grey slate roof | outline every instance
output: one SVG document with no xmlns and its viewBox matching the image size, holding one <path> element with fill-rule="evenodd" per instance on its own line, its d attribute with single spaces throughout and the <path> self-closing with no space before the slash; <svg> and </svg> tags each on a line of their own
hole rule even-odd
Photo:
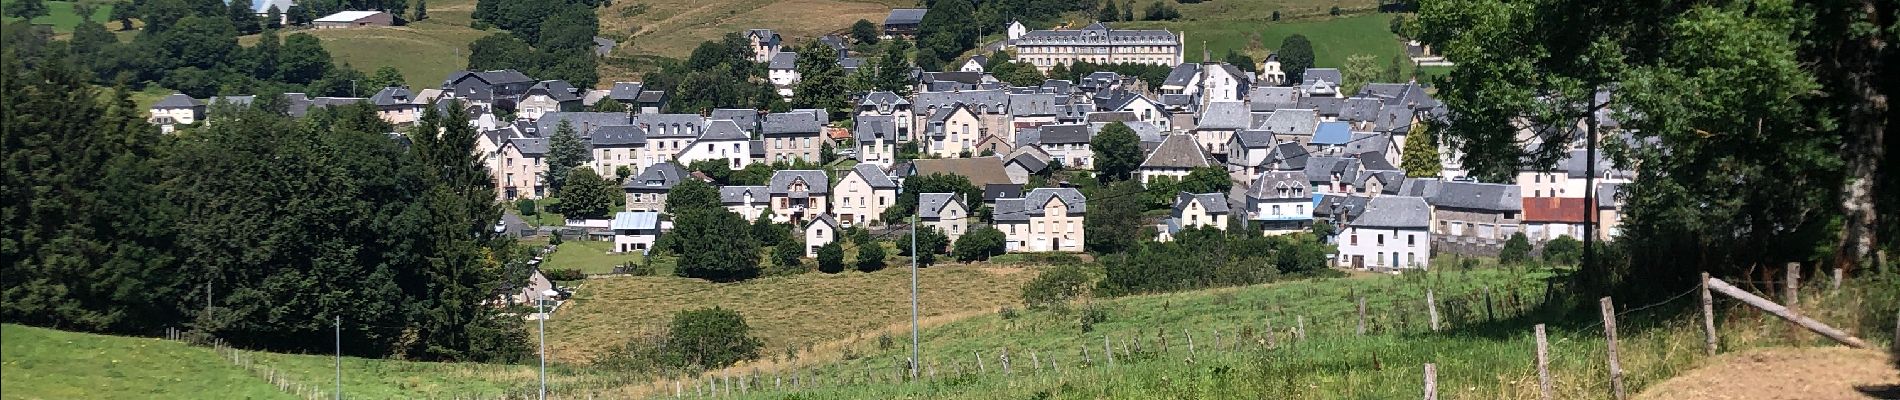
<svg viewBox="0 0 1900 400">
<path fill-rule="evenodd" d="M 1301 97 L 1296 104 L 1297 108 L 1311 109 L 1317 111 L 1319 115 L 1334 116 L 1338 116 L 1344 107 L 1345 99 L 1320 96 L 1322 97 Z"/>
<path fill-rule="evenodd" d="M 1426 195 L 1433 206 L 1477 210 L 1515 212 L 1522 211 L 1521 189 L 1518 185 L 1485 183 L 1445 181 L 1439 184 L 1434 192 Z"/>
<path fill-rule="evenodd" d="M 920 218 L 929 219 L 941 219 L 945 207 L 953 202 L 960 202 L 953 193 L 920 193 L 918 201 L 918 210 Z"/>
<path fill-rule="evenodd" d="M 1268 171 L 1259 175 L 1254 181 L 1248 192 L 1248 197 L 1258 199 L 1304 198 L 1309 200 L 1312 194 L 1310 181 L 1303 171 Z M 1279 187 L 1302 188 L 1297 192 L 1289 191 L 1285 197 L 1280 196 Z"/>
<path fill-rule="evenodd" d="M 749 140 L 750 136 L 746 131 L 738 127 L 733 121 L 727 120 L 714 120 L 709 122 L 704 132 L 700 135 L 699 140 L 720 140 L 724 141 L 741 140 Z"/>
<path fill-rule="evenodd" d="M 1251 118 L 1246 105 L 1237 101 L 1215 101 L 1209 103 L 1202 111 L 1197 129 L 1220 130 L 1237 130 L 1250 128 Z"/>
<path fill-rule="evenodd" d="M 190 96 L 180 93 L 175 93 L 165 97 L 153 105 L 152 108 L 161 109 L 194 108 L 204 105 L 204 103 Z"/>
<path fill-rule="evenodd" d="M 1353 132 L 1351 138 L 1346 144 L 1344 148 L 1344 153 L 1358 155 L 1366 153 L 1377 153 L 1382 156 L 1389 150 L 1391 142 L 1391 136 L 1388 134 L 1372 132 Z"/>
<path fill-rule="evenodd" d="M 765 115 L 763 125 L 763 133 L 767 135 L 796 134 L 818 134 L 823 130 L 816 113 L 805 111 L 800 112 L 774 113 Z"/>
<path fill-rule="evenodd" d="M 1422 229 L 1429 227 L 1431 217 L 1430 207 L 1423 198 L 1407 196 L 1379 196 L 1366 201 L 1364 207 L 1364 211 L 1351 220 L 1351 225 L 1365 227 L 1409 228 Z"/>
<path fill-rule="evenodd" d="M 1155 150 L 1148 155 L 1141 165 L 1141 168 L 1190 168 L 1205 167 L 1210 165 L 1207 156 L 1196 142 L 1192 135 L 1183 134 L 1169 135 Z"/>
<path fill-rule="evenodd" d="M 1331 182 L 1336 173 L 1341 181 L 1351 181 L 1358 176 L 1359 166 L 1358 159 L 1345 157 L 1321 156 L 1308 156 L 1305 165 L 1304 171 L 1312 182 Z"/>
<path fill-rule="evenodd" d="M 913 108 L 921 114 L 929 112 L 931 107 L 943 108 L 955 104 L 964 104 L 972 107 L 978 112 L 1000 112 L 1002 108 L 1007 107 L 1009 99 L 1007 91 L 999 90 L 971 90 L 956 92 L 930 92 L 918 93 L 912 97 Z"/>
<path fill-rule="evenodd" d="M 1378 120 L 1383 109 L 1384 105 L 1379 99 L 1362 97 L 1355 97 L 1346 99 L 1342 108 L 1339 113 L 1339 119 L 1346 121 L 1361 122 L 1373 122 Z"/>
<path fill-rule="evenodd" d="M 370 102 L 376 106 L 383 107 L 412 104 L 414 98 L 413 93 L 406 87 L 398 86 L 384 87 L 370 98 Z"/>
<path fill-rule="evenodd" d="M 1200 201 L 1203 207 L 1211 214 L 1225 214 L 1230 212 L 1230 208 L 1228 203 L 1224 194 L 1220 193 L 1207 193 L 1195 194 L 1182 191 L 1178 193 L 1176 201 L 1174 202 L 1173 211 L 1177 215 L 1181 213 L 1191 199 Z"/>
<path fill-rule="evenodd" d="M 1046 211 L 1046 204 L 1053 198 L 1059 198 L 1067 207 L 1067 215 L 1082 215 L 1086 213 L 1086 198 L 1081 192 L 1073 188 L 1036 188 L 1025 193 L 1022 199 L 998 199 L 992 215 L 996 221 L 1026 221 L 1033 216 L 1044 216 Z"/>
<path fill-rule="evenodd" d="M 1241 148 L 1248 149 L 1259 149 L 1268 148 L 1274 146 L 1274 136 L 1271 132 L 1256 130 L 1244 130 L 1236 133 L 1234 137 Z"/>
<path fill-rule="evenodd" d="M 928 9 L 899 8 L 900 9 L 892 9 L 884 21 L 882 25 L 915 25 L 920 24 Z"/>
<path fill-rule="evenodd" d="M 875 165 L 862 163 L 854 166 L 851 172 L 858 174 L 874 189 L 896 189 L 898 186 L 884 171 Z"/>
<path fill-rule="evenodd" d="M 1058 112 L 1058 96 L 1054 94 L 1039 94 L 1012 94 L 1008 96 L 1009 102 L 1008 106 L 1010 115 L 1018 117 L 1033 116 L 1055 116 Z"/>
<path fill-rule="evenodd" d="M 1256 129 L 1271 132 L 1277 135 L 1306 136 L 1310 137 L 1315 134 L 1319 121 L 1319 117 L 1312 109 L 1281 109 L 1273 112 Z"/>
<path fill-rule="evenodd" d="M 590 144 L 597 147 L 604 146 L 615 146 L 638 145 L 646 143 L 645 131 L 637 126 L 629 125 L 609 125 L 595 128 L 589 136 Z"/>
<path fill-rule="evenodd" d="M 644 86 L 642 82 L 615 82 L 609 92 L 609 98 L 625 103 L 629 103 L 635 101 L 641 91 L 643 90 Z"/>
<path fill-rule="evenodd" d="M 1343 83 L 1343 74 L 1336 68 L 1309 68 L 1302 74 L 1303 86 L 1310 86 L 1311 82 L 1322 81 L 1337 84 Z"/>
<path fill-rule="evenodd" d="M 789 193 L 789 187 L 792 183 L 801 180 L 807 184 L 809 194 L 822 195 L 829 193 L 830 183 L 825 172 L 818 170 L 781 170 L 774 173 L 769 181 L 768 190 L 772 195 L 781 195 Z"/>
<path fill-rule="evenodd" d="M 560 80 L 547 80 L 539 82 L 528 90 L 531 91 L 544 90 L 548 93 L 549 97 L 558 102 L 575 101 L 580 100 L 580 95 L 579 91 L 566 81 Z"/>
<path fill-rule="evenodd" d="M 568 121 L 577 133 L 584 134 L 599 126 L 622 125 L 628 125 L 632 124 L 626 113 L 610 112 L 548 112 L 536 121 L 536 135 L 546 137 L 553 134 L 561 121 Z"/>
<path fill-rule="evenodd" d="M 1032 154 L 1025 152 L 1009 159 L 1005 164 L 1013 162 L 1024 166 L 1026 170 L 1032 173 L 1038 172 L 1048 167 L 1048 163 Z"/>
<path fill-rule="evenodd" d="M 1295 108 L 1299 97 L 1299 89 L 1292 87 L 1270 86 L 1261 86 L 1251 88 L 1249 95 L 1249 107 L 1251 111 L 1260 112 L 1268 112 L 1283 108 Z"/>
<path fill-rule="evenodd" d="M 1089 126 L 1078 124 L 1053 124 L 1042 126 L 1039 142 L 1046 145 L 1053 144 L 1070 144 L 1089 143 L 1092 139 Z"/>
<path fill-rule="evenodd" d="M 758 130 L 760 116 L 756 110 L 748 109 L 714 109 L 709 113 L 708 120 L 728 120 L 732 121 L 742 129 L 750 132 Z"/>
<path fill-rule="evenodd" d="M 853 126 L 853 133 L 854 139 L 861 143 L 872 142 L 880 139 L 893 141 L 896 137 L 896 121 L 895 116 L 883 115 L 858 115 Z"/>
<path fill-rule="evenodd" d="M 983 200 L 986 202 L 993 202 L 999 199 L 1014 198 L 1018 198 L 1022 197 L 1024 185 L 1018 184 L 990 184 L 983 187 Z"/>
<path fill-rule="evenodd" d="M 523 154 L 529 156 L 545 155 L 548 151 L 548 140 L 544 138 L 516 138 L 509 141 Z"/>
<path fill-rule="evenodd" d="M 791 70 L 795 68 L 798 56 L 797 53 L 780 51 L 771 55 L 768 65 L 768 69 L 781 70 Z"/>
<path fill-rule="evenodd" d="M 1300 144 L 1296 142 L 1283 142 L 1273 148 L 1272 153 L 1269 157 L 1269 162 L 1274 163 L 1281 164 L 1283 169 L 1298 170 L 1304 170 L 1310 158 L 1309 152 Z"/>
<path fill-rule="evenodd" d="M 747 193 L 751 195 L 754 202 L 762 204 L 770 202 L 770 197 L 766 186 L 738 186 L 724 186 L 719 189 L 720 197 L 722 204 L 730 205 L 743 204 Z"/>
<path fill-rule="evenodd" d="M 1200 64 L 1194 63 L 1183 63 L 1175 66 L 1165 78 L 1163 84 L 1165 86 L 1187 86 L 1200 72 Z"/>
<path fill-rule="evenodd" d="M 633 123 L 646 127 L 650 138 L 667 137 L 694 137 L 698 128 L 704 128 L 707 124 L 707 119 L 697 114 L 637 114 L 632 117 Z M 683 129 L 675 131 L 660 128 L 669 126 L 692 127 L 694 129 Z"/>
<path fill-rule="evenodd" d="M 889 91 L 874 91 L 866 94 L 861 100 L 859 106 L 876 106 L 887 105 L 891 106 L 900 105 L 910 105 L 910 101 Z"/>
<path fill-rule="evenodd" d="M 634 189 L 668 191 L 688 176 L 687 172 L 677 164 L 670 162 L 662 162 L 653 165 L 640 172 L 637 176 L 631 178 L 622 186 L 626 189 Z"/>
</svg>

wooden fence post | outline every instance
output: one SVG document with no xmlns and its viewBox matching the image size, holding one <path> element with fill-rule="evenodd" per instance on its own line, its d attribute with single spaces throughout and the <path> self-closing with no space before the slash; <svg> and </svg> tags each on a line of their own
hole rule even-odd
<svg viewBox="0 0 1900 400">
<path fill-rule="evenodd" d="M 1842 282 L 1844 273 L 1842 268 L 1837 267 L 1832 269 L 1830 288 L 1830 292 L 1838 293 Z"/>
<path fill-rule="evenodd" d="M 1000 361 L 1002 369 L 1003 374 L 1007 375 L 1011 373 L 1011 368 L 1008 350 L 1006 346 L 1002 350 L 1000 354 Z"/>
<path fill-rule="evenodd" d="M 1426 301 L 1428 304 L 1428 313 L 1430 328 L 1434 332 L 1440 331 L 1440 319 L 1437 304 L 1435 298 L 1434 290 L 1428 288 L 1426 296 Z"/>
<path fill-rule="evenodd" d="M 983 359 L 980 354 L 980 349 L 973 352 L 974 357 L 979 368 L 979 374 L 986 373 L 986 367 Z"/>
<path fill-rule="evenodd" d="M 1112 367 L 1114 363 L 1114 352 L 1111 343 L 1111 336 L 1108 334 L 1104 334 L 1104 348 L 1107 365 Z"/>
<path fill-rule="evenodd" d="M 1790 313 L 1797 316 L 1802 315 L 1799 306 L 1799 263 L 1790 262 L 1784 271 L 1783 303 Z M 1798 325 L 1791 323 L 1788 329 L 1788 338 L 1792 344 L 1800 345 L 1800 334 Z"/>
<path fill-rule="evenodd" d="M 1709 287 L 1709 280 L 1711 279 L 1709 273 L 1705 272 L 1701 274 L 1700 296 L 1701 294 L 1701 313 L 1703 329 L 1705 333 L 1705 341 L 1704 345 L 1706 354 L 1711 357 L 1716 355 L 1718 350 L 1718 345 L 1717 334 L 1715 330 L 1712 301 L 1712 296 Z"/>
<path fill-rule="evenodd" d="M 1305 331 L 1304 316 L 1302 315 L 1296 315 L 1296 324 L 1297 324 L 1295 333 L 1297 341 L 1303 341 L 1306 337 Z"/>
<path fill-rule="evenodd" d="M 1493 310 L 1493 304 L 1491 292 L 1491 288 L 1486 284 L 1483 288 L 1483 296 L 1485 303 L 1485 308 L 1487 319 L 1487 321 L 1495 321 L 1495 318 Z"/>
<path fill-rule="evenodd" d="M 1266 346 L 1270 349 L 1277 348 L 1276 338 L 1276 334 L 1273 329 L 1272 320 L 1268 319 L 1266 322 L 1264 333 Z"/>
<path fill-rule="evenodd" d="M 1186 345 L 1188 350 L 1191 355 L 1195 353 L 1195 347 L 1192 338 L 1191 333 L 1188 329 L 1184 328 L 1183 333 L 1185 340 Z"/>
<path fill-rule="evenodd" d="M 1435 364 L 1429 363 L 1424 364 L 1424 400 L 1437 400 L 1437 392 L 1436 371 Z"/>
<path fill-rule="evenodd" d="M 1548 369 L 1548 344 L 1546 336 L 1546 328 L 1544 324 L 1535 324 L 1534 329 L 1536 348 L 1536 366 L 1538 371 L 1540 392 L 1542 400 L 1548 400 L 1552 399 L 1552 384 Z"/>
<path fill-rule="evenodd" d="M 1618 358 L 1618 342 L 1616 334 L 1616 317 L 1612 298 L 1607 296 L 1600 299 L 1600 305 L 1607 346 L 1608 363 L 1611 380 L 1613 399 L 1622 400 L 1626 399 L 1622 377 L 1622 372 Z"/>
<path fill-rule="evenodd" d="M 1357 309 L 1358 317 L 1356 333 L 1357 335 L 1362 336 L 1366 333 L 1366 306 L 1364 296 L 1358 296 Z"/>
<path fill-rule="evenodd" d="M 1040 373 L 1041 365 L 1038 351 L 1032 349 L 1032 371 L 1036 373 Z"/>
</svg>

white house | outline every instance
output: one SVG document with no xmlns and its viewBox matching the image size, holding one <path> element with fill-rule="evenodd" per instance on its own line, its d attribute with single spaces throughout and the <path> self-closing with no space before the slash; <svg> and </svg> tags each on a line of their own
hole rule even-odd
<svg viewBox="0 0 1900 400">
<path fill-rule="evenodd" d="M 956 194 L 950 193 L 919 193 L 918 212 L 920 221 L 924 226 L 933 227 L 944 233 L 952 244 L 968 231 L 969 219 L 968 209 L 963 200 L 958 198 Z"/>
<path fill-rule="evenodd" d="M 642 212 L 624 211 L 616 213 L 610 227 L 614 232 L 614 252 L 621 253 L 640 252 L 644 254 L 651 248 L 661 233 L 659 217 L 659 212 L 648 211 Z"/>
<path fill-rule="evenodd" d="M 798 53 L 780 51 L 771 55 L 768 65 L 768 79 L 777 89 L 778 94 L 783 97 L 790 98 L 793 94 L 793 87 L 799 80 L 799 76 L 795 68 L 797 61 Z"/>
<path fill-rule="evenodd" d="M 720 187 L 720 196 L 722 205 L 728 210 L 750 221 L 765 215 L 769 209 L 770 197 L 766 186 L 744 186 L 731 185 Z"/>
<path fill-rule="evenodd" d="M 1262 62 L 1259 76 L 1261 85 L 1272 86 L 1284 85 L 1286 80 L 1286 74 L 1283 70 L 1278 53 L 1274 53 L 1268 55 Z"/>
<path fill-rule="evenodd" d="M 1010 47 L 1014 46 L 1014 41 L 1019 39 L 1027 33 L 1028 29 L 1019 21 L 1013 19 L 1006 28 L 1006 37 L 1009 42 L 1007 42 Z"/>
<path fill-rule="evenodd" d="M 1005 233 L 1007 252 L 1083 252 L 1084 234 L 1084 216 L 1087 210 L 1085 196 L 1075 188 L 1036 188 L 1015 199 L 998 199 L 992 214 L 996 227 Z"/>
<path fill-rule="evenodd" d="M 205 114 L 206 106 L 204 102 L 181 93 L 175 93 L 162 99 L 151 107 L 149 111 L 151 113 L 150 122 L 161 127 L 165 133 L 171 133 L 174 125 L 181 124 L 187 125 L 193 124 Z"/>
<path fill-rule="evenodd" d="M 1207 156 L 1196 143 L 1192 135 L 1184 134 L 1174 134 L 1169 136 L 1149 154 L 1138 169 L 1138 174 L 1144 185 L 1149 185 L 1156 177 L 1169 176 L 1179 179 L 1186 177 L 1192 169 L 1211 166 Z"/>
<path fill-rule="evenodd" d="M 1276 235 L 1304 231 L 1310 228 L 1313 220 L 1313 196 L 1309 189 L 1310 184 L 1305 173 L 1299 170 L 1291 171 L 1268 171 L 1260 174 L 1258 179 L 1254 180 L 1247 193 L 1247 205 L 1250 223 L 1257 229 L 1268 235 Z"/>
<path fill-rule="evenodd" d="M 750 137 L 731 120 L 715 120 L 709 122 L 705 131 L 694 141 L 678 154 L 677 158 L 680 165 L 689 165 L 694 162 L 705 160 L 723 160 L 733 169 L 742 169 L 751 159 Z"/>
<path fill-rule="evenodd" d="M 751 62 L 767 62 L 774 55 L 780 52 L 783 44 L 781 35 L 770 29 L 750 29 L 743 35 L 749 45 L 751 52 Z"/>
<path fill-rule="evenodd" d="M 888 91 L 868 92 L 859 102 L 857 116 L 884 116 L 893 117 L 896 133 L 895 140 L 900 142 L 913 140 L 914 124 L 916 119 L 911 102 L 903 97 Z"/>
<path fill-rule="evenodd" d="M 1082 124 L 1055 124 L 1041 126 L 1040 147 L 1049 154 L 1051 163 L 1059 163 L 1065 168 L 1093 169 L 1093 153 L 1090 147 L 1092 138 L 1090 126 Z"/>
<path fill-rule="evenodd" d="M 1182 191 L 1178 193 L 1169 218 L 1158 227 L 1158 241 L 1171 241 L 1176 234 L 1182 230 L 1206 227 L 1224 231 L 1229 223 L 1231 211 L 1224 193 L 1207 193 L 1195 194 Z"/>
<path fill-rule="evenodd" d="M 1402 196 L 1382 196 L 1365 200 L 1363 209 L 1345 213 L 1350 220 L 1344 221 L 1336 238 L 1339 251 L 1337 265 L 1357 269 L 1384 270 L 1426 268 L 1431 258 L 1431 238 L 1428 230 L 1432 217 L 1431 208 L 1422 197 Z"/>
<path fill-rule="evenodd" d="M 818 170 L 782 170 L 774 173 L 768 184 L 767 190 L 770 197 L 773 221 L 778 222 L 794 221 L 800 223 L 815 217 L 828 214 L 830 185 L 826 172 Z"/>
<path fill-rule="evenodd" d="M 1121 97 L 1113 99 L 1106 103 L 1105 111 L 1116 112 L 1126 112 L 1136 116 L 1139 120 L 1153 124 L 1165 131 L 1172 129 L 1172 114 L 1166 110 L 1165 106 L 1153 100 L 1135 93 L 1124 93 Z"/>
<path fill-rule="evenodd" d="M 869 223 L 882 220 L 881 214 L 896 201 L 898 186 L 877 166 L 870 164 L 859 164 L 844 174 L 834 186 L 832 191 L 832 211 L 842 224 L 852 225 Z"/>
<path fill-rule="evenodd" d="M 865 115 L 861 114 L 856 116 L 852 129 L 856 148 L 856 156 L 860 163 L 888 167 L 896 161 L 897 140 L 897 118 L 889 115 Z"/>
<path fill-rule="evenodd" d="M 965 152 L 974 152 L 976 142 L 982 139 L 983 122 L 978 115 L 962 103 L 958 103 L 951 107 L 939 109 L 928 118 L 927 137 L 924 152 L 941 158 L 958 158 Z"/>
<path fill-rule="evenodd" d="M 977 55 L 967 60 L 960 66 L 959 71 L 964 72 L 970 72 L 981 73 L 985 72 L 984 65 L 988 63 L 988 57 L 983 55 Z"/>
<path fill-rule="evenodd" d="M 1245 103 L 1229 100 L 1222 100 L 1208 103 L 1197 117 L 1198 121 L 1193 131 L 1197 144 L 1201 146 L 1203 151 L 1217 157 L 1230 157 L 1230 145 L 1235 133 L 1249 128 L 1252 124 L 1252 117 Z"/>
<path fill-rule="evenodd" d="M 815 257 L 819 248 L 836 241 L 841 231 L 840 224 L 828 215 L 821 215 L 812 220 L 804 229 L 804 234 L 806 247 L 805 257 Z"/>
</svg>

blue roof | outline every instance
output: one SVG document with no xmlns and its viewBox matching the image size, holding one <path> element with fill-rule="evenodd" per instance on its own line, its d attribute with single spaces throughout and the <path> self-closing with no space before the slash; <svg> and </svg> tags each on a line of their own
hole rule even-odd
<svg viewBox="0 0 1900 400">
<path fill-rule="evenodd" d="M 1348 122 L 1340 121 L 1320 122 L 1311 142 L 1315 144 L 1338 145 L 1343 145 L 1349 141 L 1351 137 L 1351 128 Z"/>
</svg>

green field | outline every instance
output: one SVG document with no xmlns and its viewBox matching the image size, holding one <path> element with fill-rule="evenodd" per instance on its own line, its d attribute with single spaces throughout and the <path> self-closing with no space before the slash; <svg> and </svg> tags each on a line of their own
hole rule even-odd
<svg viewBox="0 0 1900 400">
<path fill-rule="evenodd" d="M 574 269 L 590 275 L 611 273 L 614 267 L 630 262 L 643 262 L 643 256 L 637 253 L 610 254 L 613 244 L 609 241 L 591 241 L 569 240 L 556 247 L 556 252 L 546 259 L 542 267 L 549 270 L 560 269 Z M 655 274 L 661 276 L 672 276 L 674 257 L 655 257 L 654 262 Z"/>
<path fill-rule="evenodd" d="M 63 33 L 71 32 L 75 26 L 81 22 L 81 16 L 74 13 L 73 6 L 76 2 L 64 1 L 43 1 L 50 15 L 35 18 L 30 22 L 34 24 L 51 24 L 55 32 Z M 105 24 L 111 14 L 112 4 L 102 2 L 97 4 L 91 20 Z M 18 23 L 19 19 L 11 17 L 3 17 L 6 24 Z M 117 24 L 111 24 L 108 29 L 117 29 Z M 12 0 L 3 0 L 0 4 L 12 3 Z"/>
<path fill-rule="evenodd" d="M 917 3 L 909 0 L 644 0 L 640 1 L 615 1 L 600 11 L 601 36 L 615 39 L 629 46 L 621 49 L 624 55 L 656 55 L 684 59 L 699 42 L 718 39 L 727 33 L 743 32 L 748 29 L 774 29 L 790 43 L 805 43 L 827 33 L 843 31 L 860 18 L 880 23 L 892 7 L 915 7 Z"/>
<path fill-rule="evenodd" d="M 467 67 L 468 44 L 495 31 L 481 31 L 469 27 L 475 2 L 471 0 L 441 0 L 429 2 L 428 20 L 410 22 L 407 26 L 340 29 L 299 30 L 322 39 L 324 48 L 329 51 L 338 65 L 346 64 L 369 75 L 382 66 L 392 66 L 400 71 L 412 89 L 440 87 L 440 82 L 450 73 Z M 247 46 L 255 44 L 256 36 L 240 37 L 240 44 Z M 366 97 L 379 88 L 360 88 L 360 95 Z"/>
<path fill-rule="evenodd" d="M 0 399 L 25 399 L 124 398 L 155 399 L 200 399 L 213 392 L 226 399 L 288 399 L 294 397 L 278 391 L 262 380 L 220 358 L 208 348 L 190 346 L 177 342 L 146 338 L 130 338 L 67 332 L 7 324 L 0 326 L 0 345 L 4 350 L 4 361 L 0 361 Z"/>
<path fill-rule="evenodd" d="M 1165 29 L 1186 33 L 1186 59 L 1199 62 L 1203 48 L 1211 50 L 1212 56 L 1218 59 L 1231 50 L 1237 50 L 1254 56 L 1257 60 L 1278 47 L 1286 37 L 1296 34 L 1305 35 L 1313 44 L 1316 67 L 1341 67 L 1349 56 L 1357 54 L 1369 54 L 1375 56 L 1382 66 L 1394 56 L 1405 54 L 1402 44 L 1389 29 L 1390 14 L 1367 14 L 1345 17 L 1316 17 L 1312 19 L 1272 21 L 1264 19 L 1212 19 L 1159 22 L 1133 22 L 1114 24 L 1118 28 L 1141 29 Z M 1189 8 L 1182 6 L 1184 14 Z"/>
</svg>

